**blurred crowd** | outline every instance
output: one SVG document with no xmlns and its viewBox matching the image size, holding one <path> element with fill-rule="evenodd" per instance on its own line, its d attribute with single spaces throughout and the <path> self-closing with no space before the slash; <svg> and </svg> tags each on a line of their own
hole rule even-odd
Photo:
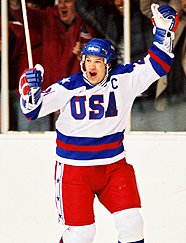
<svg viewBox="0 0 186 243">
<path fill-rule="evenodd" d="M 179 23 L 178 28 L 175 34 L 175 39 L 173 44 L 173 48 L 175 56 L 173 64 L 170 71 L 167 76 L 161 78 L 149 88 L 145 94 L 137 99 L 135 104 L 133 108 L 133 116 L 132 114 L 133 125 L 132 129 L 138 131 L 138 130 L 155 131 L 186 131 L 186 63 L 186 0 L 169 0 L 165 1 L 151 0 L 140 0 L 140 10 L 149 20 L 152 16 L 151 9 L 150 7 L 152 3 L 156 3 L 160 5 L 168 4 L 174 8 L 178 12 L 179 18 Z"/>
<path fill-rule="evenodd" d="M 92 38 L 95 37 L 107 38 L 111 40 L 117 49 L 118 59 L 118 63 L 123 63 L 125 54 L 124 45 L 124 0 L 26 0 L 29 30 L 30 34 L 33 64 L 41 64 L 45 70 L 44 74 L 43 89 L 62 78 L 81 70 L 79 65 L 81 50 L 84 44 Z M 174 47 L 175 59 L 170 72 L 167 76 L 162 78 L 152 85 L 146 92 L 136 99 L 133 111 L 133 115 L 132 130 L 158 130 L 167 129 L 161 125 L 163 114 L 176 104 L 181 104 L 184 113 L 186 110 L 185 101 L 186 103 L 186 0 L 171 0 L 167 1 L 147 0 L 130 0 L 130 13 L 131 61 L 134 62 L 146 55 L 153 38 L 153 26 L 151 22 L 152 15 L 150 6 L 154 2 L 160 5 L 169 4 L 177 10 L 180 18 L 179 26 L 175 36 Z M 10 130 L 17 131 L 54 131 L 54 126 L 58 113 L 33 121 L 26 121 L 20 110 L 19 103 L 18 85 L 20 75 L 28 66 L 28 61 L 21 5 L 20 0 L 9 0 L 8 14 L 9 44 L 9 88 L 10 118 Z M 180 129 L 186 131 L 186 121 L 183 120 L 181 127 L 171 127 L 170 129 L 176 130 Z M 157 117 L 159 117 L 156 124 Z"/>
</svg>

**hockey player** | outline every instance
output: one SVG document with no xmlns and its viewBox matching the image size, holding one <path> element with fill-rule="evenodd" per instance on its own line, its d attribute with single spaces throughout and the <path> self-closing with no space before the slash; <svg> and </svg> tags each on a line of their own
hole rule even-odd
<svg viewBox="0 0 186 243">
<path fill-rule="evenodd" d="M 21 96 L 20 103 L 23 112 L 28 119 L 35 119 L 56 111 L 60 109 L 60 114 L 56 124 L 57 142 L 56 153 L 56 203 L 58 211 L 59 222 L 70 226 L 63 234 L 60 242 L 67 243 L 92 243 L 95 235 L 95 224 L 93 206 L 95 194 L 101 203 L 113 214 L 118 235 L 118 243 L 144 243 L 142 218 L 138 210 L 141 206 L 134 170 L 132 166 L 126 162 L 124 144 L 123 146 L 124 133 L 134 99 L 145 90 L 156 80 L 160 77 L 167 74 L 173 60 L 172 43 L 178 22 L 177 14 L 175 10 L 168 6 L 160 6 L 153 3 L 152 7 L 154 28 L 154 39 L 148 55 L 139 62 L 125 65 L 114 65 L 116 58 L 115 49 L 110 41 L 103 39 L 91 39 L 84 47 L 82 51 L 81 67 L 82 71 L 70 77 L 64 78 L 51 86 L 45 91 L 41 93 L 42 79 L 42 73 L 37 66 L 24 72 L 20 79 L 20 92 Z"/>
</svg>

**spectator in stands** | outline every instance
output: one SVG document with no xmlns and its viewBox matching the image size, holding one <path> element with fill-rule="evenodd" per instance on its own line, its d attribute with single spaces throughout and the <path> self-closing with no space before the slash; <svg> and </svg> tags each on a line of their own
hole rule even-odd
<svg viewBox="0 0 186 243">
<path fill-rule="evenodd" d="M 152 3 L 156 3 L 160 5 L 160 6 L 164 4 L 169 4 L 170 0 L 164 0 L 166 1 L 158 0 L 141 0 L 139 1 L 140 5 L 140 9 L 142 13 L 150 19 L 151 19 L 152 15 L 151 10 L 151 5 Z"/>
<path fill-rule="evenodd" d="M 179 18 L 180 20 L 179 25 L 175 34 L 174 47 L 175 58 L 169 74 L 159 79 L 157 83 L 155 98 L 155 108 L 160 111 L 164 110 L 167 106 L 167 105 L 179 102 L 183 102 L 186 98 L 186 0 L 180 0 L 158 1 L 159 0 L 153 1 L 148 1 L 140 0 L 140 6 L 141 10 L 147 17 L 151 18 L 151 11 L 150 6 L 152 2 L 158 3 L 160 5 L 167 4 L 167 3 L 171 6 L 176 9 L 179 14 Z"/>
<path fill-rule="evenodd" d="M 152 36 L 151 29 L 148 27 L 153 25 L 151 23 L 141 12 L 139 6 L 139 1 L 133 0 L 131 1 L 130 2 L 130 19 L 131 49 L 131 61 L 136 61 L 142 57 L 143 56 L 147 54 L 148 47 L 152 41 L 152 38 L 148 38 Z M 118 10 L 118 14 L 120 14 L 123 18 L 124 14 L 124 1 L 122 0 L 114 0 L 114 4 Z M 121 50 L 120 53 L 122 53 L 123 41 L 123 36 L 122 36 L 118 45 L 120 50 Z"/>
<path fill-rule="evenodd" d="M 156 85 L 151 85 L 147 91 L 140 97 L 137 98 L 135 102 L 133 107 L 132 118 L 132 130 L 139 131 L 186 131 L 186 87 L 185 65 L 186 55 L 185 45 L 186 41 L 185 24 L 186 26 L 185 7 L 185 0 L 170 0 L 166 1 L 152 0 L 140 0 L 140 6 L 142 13 L 146 15 L 150 20 L 152 16 L 150 13 L 151 9 L 150 6 L 152 2 L 160 5 L 169 4 L 176 9 L 179 14 L 180 21 L 177 30 L 175 34 L 175 39 L 173 43 L 174 47 L 174 52 L 175 56 L 173 64 L 169 73 L 170 74 L 159 79 Z"/>
<path fill-rule="evenodd" d="M 44 9 L 50 6 L 54 6 L 55 0 L 26 0 L 27 7 L 35 9 Z"/>
<path fill-rule="evenodd" d="M 37 1 L 38 0 L 33 1 L 35 0 L 27 0 L 26 3 L 27 7 L 34 9 L 40 9 L 44 8 L 42 5 L 42 3 Z"/>
<path fill-rule="evenodd" d="M 53 80 L 57 80 L 62 77 L 64 77 L 79 71 L 79 61 L 76 55 L 73 51 L 79 41 L 80 41 L 82 34 L 84 39 L 89 40 L 95 35 L 94 30 L 88 26 L 84 20 L 79 16 L 76 10 L 75 0 L 59 0 L 57 5 L 53 7 L 50 7 L 44 10 L 30 10 L 29 8 L 27 12 L 28 16 L 29 28 L 37 32 L 38 33 L 42 34 L 43 47 L 42 48 L 42 62 L 45 72 L 44 77 L 45 81 L 43 85 L 44 89 L 53 83 Z M 13 15 L 20 14 L 20 10 L 19 13 L 16 10 L 11 12 Z M 53 72 L 50 71 L 52 68 Z M 12 1 L 16 0 L 9 0 Z"/>
<path fill-rule="evenodd" d="M 42 9 L 44 9 L 50 6 L 54 6 L 55 2 L 55 0 L 27 0 L 25 1 L 27 6 L 31 8 Z M 8 0 L 9 4 L 12 9 L 19 9 L 20 7 L 20 0 Z"/>
<path fill-rule="evenodd" d="M 123 0 L 112 0 L 108 1 L 104 0 L 100 1 L 96 0 L 87 1 L 89 0 L 78 0 L 78 4 L 77 6 L 80 13 L 93 27 L 97 29 L 102 36 L 112 41 L 116 47 L 118 54 L 118 60 L 120 63 L 124 63 L 123 57 L 124 51 L 123 28 L 124 30 L 123 24 L 124 2 Z M 149 39 L 149 36 L 151 37 L 151 33 L 149 35 L 150 29 L 149 31 L 148 25 L 152 25 L 150 20 L 143 15 L 140 11 L 139 6 L 139 2 L 136 0 L 132 0 L 130 1 L 131 29 L 131 61 L 135 61 L 147 54 L 147 50 L 153 38 Z M 145 30 L 144 25 L 146 28 Z"/>
<path fill-rule="evenodd" d="M 79 16 L 76 10 L 75 0 L 59 0 L 57 5 L 47 8 L 43 10 L 33 9 L 28 8 L 27 10 L 29 29 L 34 32 L 41 36 L 42 42 L 42 49 L 39 53 L 41 60 L 40 62 L 43 66 L 45 71 L 44 75 L 44 79 L 43 88 L 44 89 L 60 78 L 65 77 L 79 71 L 79 59 L 78 59 L 82 43 L 84 43 L 91 39 L 95 34 L 94 30 L 88 26 L 84 20 Z M 11 13 L 16 19 L 20 19 L 21 13 L 20 1 L 16 0 L 10 0 L 11 4 L 13 1 L 15 7 L 11 9 Z M 54 129 L 54 123 L 57 118 L 51 118 L 53 119 L 50 131 Z"/>
<path fill-rule="evenodd" d="M 175 57 L 176 57 L 173 63 L 170 74 L 168 75 L 167 76 L 167 86 L 165 90 L 165 92 L 168 98 L 168 104 L 173 104 L 186 101 L 186 0 L 180 0 L 181 8 L 179 12 L 180 17 L 180 21 L 177 32 L 176 32 L 174 48 Z M 157 93 L 158 91 L 158 85 L 157 87 Z M 158 81 L 159 85 L 160 81 Z M 185 121 L 185 125 L 186 127 L 186 123 Z"/>
<path fill-rule="evenodd" d="M 114 4 L 113 0 L 107 0 L 109 1 L 103 0 L 78 0 L 77 3 L 77 9 L 81 16 L 92 26 L 99 32 L 101 36 L 107 38 L 112 39 L 113 43 L 117 43 L 119 40 L 123 32 L 123 17 L 119 14 L 118 16 L 118 12 Z"/>
<path fill-rule="evenodd" d="M 26 44 L 24 31 L 24 27 L 22 22 L 22 18 L 17 20 L 12 16 L 9 11 L 9 21 L 8 25 L 9 31 L 9 87 L 9 92 L 10 102 L 9 100 L 10 108 L 10 125 L 9 130 L 19 131 L 24 130 L 30 131 L 34 130 L 35 131 L 41 131 L 50 130 L 50 118 L 49 116 L 44 119 L 41 119 L 37 121 L 31 122 L 25 120 L 20 109 L 19 100 L 18 88 L 19 78 L 24 69 L 28 67 L 28 62 Z M 42 49 L 42 34 L 30 29 L 30 34 L 32 50 L 33 64 L 42 63 L 41 55 Z M 40 1 L 38 5 L 36 0 L 28 0 L 26 3 L 30 8 L 35 9 L 43 9 L 45 5 L 43 5 Z M 16 5 L 13 5 L 12 8 L 16 8 Z"/>
</svg>

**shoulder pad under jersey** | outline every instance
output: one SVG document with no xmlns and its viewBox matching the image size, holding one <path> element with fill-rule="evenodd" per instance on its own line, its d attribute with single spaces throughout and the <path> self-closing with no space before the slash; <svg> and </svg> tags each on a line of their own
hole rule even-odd
<svg viewBox="0 0 186 243">
<path fill-rule="evenodd" d="M 115 75 L 121 74 L 128 73 L 132 72 L 134 70 L 134 66 L 131 62 L 131 64 L 127 64 L 125 65 L 119 64 L 110 71 L 110 76 Z"/>
<path fill-rule="evenodd" d="M 81 87 L 85 85 L 82 73 L 80 72 L 77 73 L 72 75 L 68 77 L 64 78 L 63 79 L 58 81 L 58 84 L 64 86 L 66 89 L 71 90 Z"/>
</svg>

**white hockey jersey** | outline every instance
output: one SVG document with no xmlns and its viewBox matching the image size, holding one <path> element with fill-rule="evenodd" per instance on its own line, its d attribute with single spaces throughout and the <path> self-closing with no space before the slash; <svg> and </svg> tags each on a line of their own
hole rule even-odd
<svg viewBox="0 0 186 243">
<path fill-rule="evenodd" d="M 42 117 L 50 113 L 60 110 L 60 114 L 56 123 L 56 160 L 65 164 L 84 166 L 89 165 L 97 165 L 113 163 L 125 157 L 125 151 L 123 142 L 124 138 L 124 133 L 129 117 L 134 99 L 148 88 L 151 84 L 162 76 L 166 75 L 170 68 L 173 58 L 173 54 L 167 53 L 158 48 L 156 45 L 152 45 L 147 56 L 143 59 L 135 63 L 124 65 L 118 65 L 110 71 L 109 76 L 105 84 L 101 86 L 99 85 L 93 86 L 87 83 L 82 73 L 80 72 L 67 78 L 65 78 L 50 86 L 47 90 L 42 93 L 42 98 L 37 105 L 30 110 L 25 104 L 24 97 L 21 97 L 21 107 L 23 112 L 28 119 L 35 119 L 38 117 Z"/>
</svg>

